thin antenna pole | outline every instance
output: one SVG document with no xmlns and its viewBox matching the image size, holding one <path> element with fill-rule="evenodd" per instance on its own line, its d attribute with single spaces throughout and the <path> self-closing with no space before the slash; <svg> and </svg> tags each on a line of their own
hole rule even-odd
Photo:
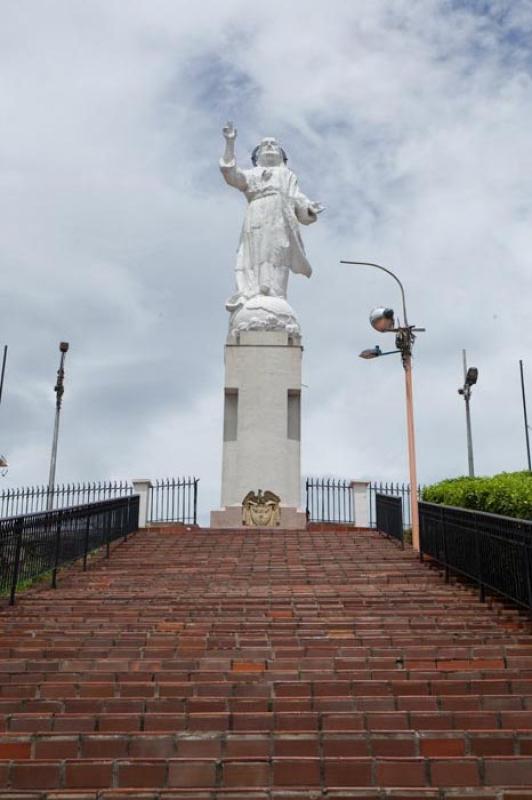
<svg viewBox="0 0 532 800">
<path fill-rule="evenodd" d="M 523 365 L 523 361 L 521 360 L 519 361 L 520 369 L 520 374 L 522 394 L 523 407 L 524 419 L 527 455 L 528 470 L 532 471 L 531 459 L 529 431 L 526 400 L 524 378 Z"/>
<path fill-rule="evenodd" d="M 0 404 L 2 398 L 4 382 L 6 365 L 8 345 L 5 345 L 3 351 L 3 355 L 1 372 L 0 381 Z"/>
</svg>

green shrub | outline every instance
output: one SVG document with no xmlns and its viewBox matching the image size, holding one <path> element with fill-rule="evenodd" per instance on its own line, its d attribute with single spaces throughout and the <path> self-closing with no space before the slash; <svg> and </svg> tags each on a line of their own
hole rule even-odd
<svg viewBox="0 0 532 800">
<path fill-rule="evenodd" d="M 532 520 L 532 473 L 523 470 L 523 472 L 503 473 L 490 477 L 463 477 L 448 479 L 424 488 L 422 492 L 422 499 L 429 502 L 471 509 L 523 519 Z"/>
</svg>

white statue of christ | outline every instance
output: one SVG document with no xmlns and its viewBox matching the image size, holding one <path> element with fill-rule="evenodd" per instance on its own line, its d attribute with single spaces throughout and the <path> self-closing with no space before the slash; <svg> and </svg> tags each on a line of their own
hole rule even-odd
<svg viewBox="0 0 532 800">
<path fill-rule="evenodd" d="M 312 270 L 305 253 L 298 223 L 308 225 L 316 221 L 318 214 L 324 209 L 320 204 L 309 200 L 299 189 L 296 175 L 286 166 L 287 156 L 275 138 L 263 138 L 252 154 L 252 169 L 242 169 L 237 166 L 235 156 L 235 142 L 237 131 L 229 121 L 223 129 L 226 144 L 224 154 L 220 161 L 220 168 L 226 182 L 244 193 L 248 202 L 237 254 L 236 267 L 236 292 L 226 303 L 227 310 L 235 314 L 253 298 L 278 298 L 286 300 L 289 271 L 310 277 Z M 269 304 L 271 310 L 275 315 L 275 304 Z"/>
</svg>

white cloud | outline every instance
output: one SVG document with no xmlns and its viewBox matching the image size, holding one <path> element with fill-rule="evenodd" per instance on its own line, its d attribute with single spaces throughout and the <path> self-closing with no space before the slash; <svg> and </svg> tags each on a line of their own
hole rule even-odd
<svg viewBox="0 0 532 800">
<path fill-rule="evenodd" d="M 481 371 L 472 406 L 477 469 L 484 473 L 525 466 L 517 361 L 523 357 L 531 375 L 530 291 L 532 70 L 527 40 L 532 24 L 529 2 L 376 1 L 359 3 L 313 0 L 249 5 L 242 0 L 194 5 L 169 1 L 21 0 L 3 3 L 0 57 L 0 254 L 2 261 L 2 338 L 10 347 L 5 398 L 0 411 L 1 446 L 12 466 L 5 486 L 46 480 L 59 340 L 70 339 L 58 473 L 59 480 L 196 472 L 202 480 L 201 506 L 205 510 L 218 504 L 221 445 L 222 360 L 226 321 L 223 301 L 232 292 L 232 270 L 243 202 L 222 183 L 216 165 L 222 146 L 220 127 L 228 116 L 239 126 L 238 152 L 243 161 L 259 136 L 272 133 L 281 137 L 304 190 L 328 206 L 318 225 L 303 232 L 315 272 L 311 282 L 293 278 L 289 296 L 301 319 L 305 342 L 304 472 L 398 479 L 406 476 L 402 371 L 396 359 L 364 363 L 355 355 L 377 337 L 366 323 L 369 309 L 381 301 L 398 306 L 397 290 L 389 279 L 368 269 L 339 266 L 339 258 L 368 259 L 395 267 L 406 285 L 411 320 L 428 327 L 416 346 L 415 383 L 420 477 L 424 482 L 466 470 L 463 404 L 455 391 L 461 380 L 461 347 Z"/>
</svg>

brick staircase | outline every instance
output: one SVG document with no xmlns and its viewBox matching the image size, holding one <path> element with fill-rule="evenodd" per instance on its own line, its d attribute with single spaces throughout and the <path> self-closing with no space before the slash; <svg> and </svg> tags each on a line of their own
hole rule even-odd
<svg viewBox="0 0 532 800">
<path fill-rule="evenodd" d="M 57 591 L 39 587 L 19 596 L 16 608 L 0 608 L 0 796 L 6 798 L 109 800 L 172 798 L 183 800 L 291 800 L 317 798 L 508 800 L 532 797 L 532 639 L 529 620 L 498 600 L 480 604 L 473 590 L 458 584 L 446 585 L 438 572 L 372 531 L 250 532 L 162 530 L 139 533 L 113 549 L 110 560 L 97 559 L 86 574 L 74 567 L 62 573 Z"/>
</svg>

